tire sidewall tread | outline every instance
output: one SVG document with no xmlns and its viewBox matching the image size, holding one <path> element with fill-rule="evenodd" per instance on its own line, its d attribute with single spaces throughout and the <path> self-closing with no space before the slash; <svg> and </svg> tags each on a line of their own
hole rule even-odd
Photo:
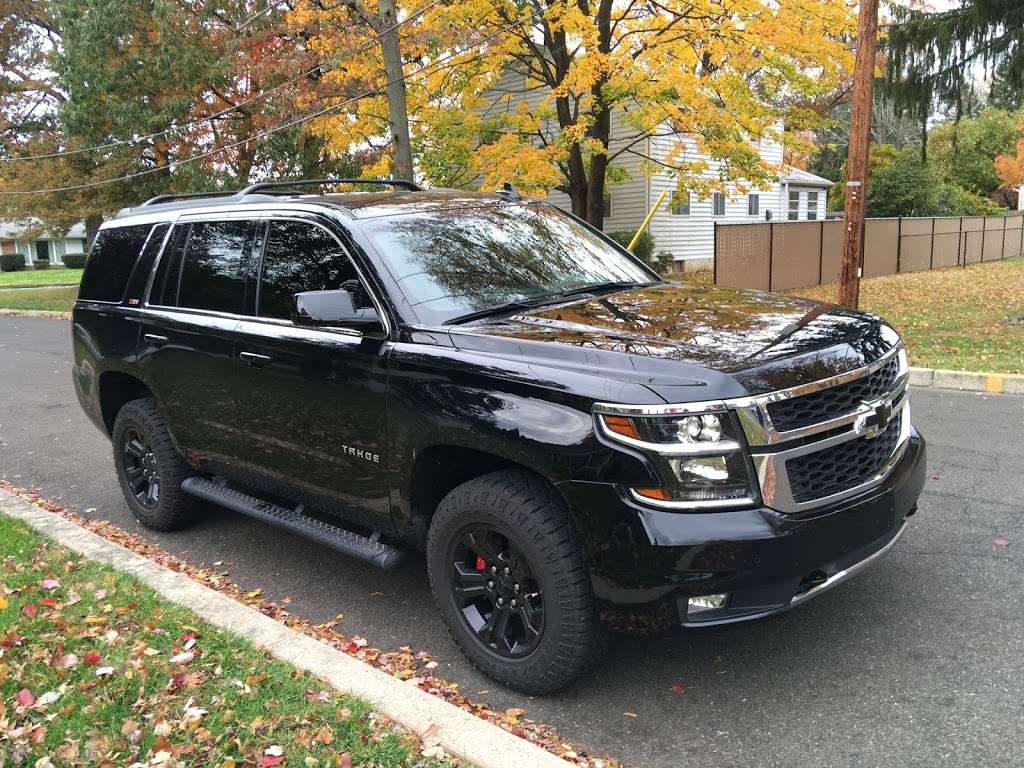
<svg viewBox="0 0 1024 768">
<path fill-rule="evenodd" d="M 185 526 L 194 521 L 199 509 L 198 500 L 182 491 L 181 482 L 193 473 L 192 469 L 178 452 L 160 414 L 155 398 L 138 398 L 127 403 L 118 411 L 111 434 L 115 467 L 122 493 L 129 508 L 138 521 L 147 528 L 160 531 L 172 531 Z M 135 428 L 146 436 L 155 457 L 160 477 L 160 492 L 158 504 L 149 510 L 138 503 L 128 485 L 124 469 L 122 447 L 122 436 L 128 428 Z"/>
<path fill-rule="evenodd" d="M 428 532 L 427 551 L 428 571 L 435 600 L 454 640 L 475 667 L 511 688 L 530 694 L 545 694 L 563 688 L 595 664 L 605 646 L 583 554 L 563 500 L 549 483 L 525 471 L 504 470 L 477 477 L 455 488 L 440 502 Z M 477 523 L 493 526 L 514 541 L 528 559 L 544 595 L 545 629 L 539 647 L 523 659 L 506 659 L 485 648 L 466 624 L 450 596 L 448 555 L 452 539 L 467 525 Z"/>
</svg>

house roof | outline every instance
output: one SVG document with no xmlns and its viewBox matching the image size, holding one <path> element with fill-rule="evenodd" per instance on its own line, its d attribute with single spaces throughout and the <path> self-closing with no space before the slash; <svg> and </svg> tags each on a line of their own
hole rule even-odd
<svg viewBox="0 0 1024 768">
<path fill-rule="evenodd" d="M 828 187 L 833 186 L 835 182 L 801 169 L 789 166 L 785 166 L 782 179 L 785 183 L 805 186 Z"/>
<path fill-rule="evenodd" d="M 28 230 L 40 226 L 40 221 L 32 219 L 18 221 L 6 220 L 0 220 L 0 238 L 7 239 L 18 239 Z M 42 239 L 63 238 L 85 238 L 85 227 L 83 223 L 79 223 L 72 226 L 66 234 L 60 235 L 48 230 L 43 232 Z"/>
</svg>

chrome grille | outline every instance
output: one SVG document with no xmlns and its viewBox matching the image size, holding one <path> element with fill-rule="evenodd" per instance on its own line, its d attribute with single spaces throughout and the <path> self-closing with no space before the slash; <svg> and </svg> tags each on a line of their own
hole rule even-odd
<svg viewBox="0 0 1024 768">
<path fill-rule="evenodd" d="M 793 498 L 798 504 L 844 492 L 867 481 L 879 472 L 896 450 L 902 429 L 902 419 L 893 418 L 881 434 L 873 438 L 863 437 L 847 441 L 826 449 L 796 457 L 786 462 L 786 469 Z"/>
<path fill-rule="evenodd" d="M 799 429 L 855 411 L 862 403 L 876 400 L 892 392 L 899 376 L 900 364 L 898 356 L 892 356 L 881 368 L 861 378 L 842 384 L 769 404 L 768 411 L 773 427 L 780 432 Z"/>
</svg>

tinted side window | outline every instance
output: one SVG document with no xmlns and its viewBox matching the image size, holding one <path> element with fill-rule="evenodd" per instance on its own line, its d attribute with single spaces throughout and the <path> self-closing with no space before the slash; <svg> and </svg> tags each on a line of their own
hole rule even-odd
<svg viewBox="0 0 1024 768">
<path fill-rule="evenodd" d="M 217 311 L 237 314 L 241 312 L 244 294 L 244 278 L 242 266 L 247 246 L 250 221 L 224 221 L 220 222 L 200 222 L 192 225 L 182 266 L 177 301 L 178 306 Z"/>
<path fill-rule="evenodd" d="M 258 314 L 264 317 L 290 319 L 293 294 L 306 291 L 345 288 L 356 295 L 356 306 L 371 306 L 360 288 L 354 266 L 333 237 L 321 227 L 299 221 L 271 221 L 269 228 L 261 269 Z"/>
<path fill-rule="evenodd" d="M 177 292 L 180 275 L 181 258 L 185 247 L 190 229 L 189 225 L 177 225 L 158 265 L 149 296 L 149 303 L 155 305 L 174 306 L 177 301 Z"/>
<path fill-rule="evenodd" d="M 138 260 L 129 280 L 126 294 L 129 304 L 138 304 L 140 298 L 144 292 L 157 255 L 159 253 L 170 225 L 165 223 L 156 225 L 151 231 L 140 259 Z"/>
<path fill-rule="evenodd" d="M 79 292 L 79 298 L 90 300 L 110 302 L 119 302 L 123 300 L 128 279 L 150 232 L 152 224 L 115 228 L 103 230 L 97 234 L 86 265 Z"/>
</svg>

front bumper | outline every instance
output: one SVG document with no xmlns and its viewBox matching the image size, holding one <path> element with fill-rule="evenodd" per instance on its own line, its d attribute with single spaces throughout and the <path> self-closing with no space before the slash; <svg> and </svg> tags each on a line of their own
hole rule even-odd
<svg viewBox="0 0 1024 768">
<path fill-rule="evenodd" d="M 895 544 L 904 531 L 925 483 L 925 441 L 913 430 L 903 456 L 883 483 L 864 494 L 833 506 L 788 515 L 766 507 L 726 512 L 693 513 L 652 510 L 625 499 L 613 485 L 569 482 L 560 486 L 580 527 L 596 596 L 606 605 L 659 615 L 679 626 L 706 626 L 751 619 L 784 611 L 817 596 L 864 569 Z M 689 597 L 728 593 L 725 606 L 692 614 L 688 612 Z"/>
</svg>

